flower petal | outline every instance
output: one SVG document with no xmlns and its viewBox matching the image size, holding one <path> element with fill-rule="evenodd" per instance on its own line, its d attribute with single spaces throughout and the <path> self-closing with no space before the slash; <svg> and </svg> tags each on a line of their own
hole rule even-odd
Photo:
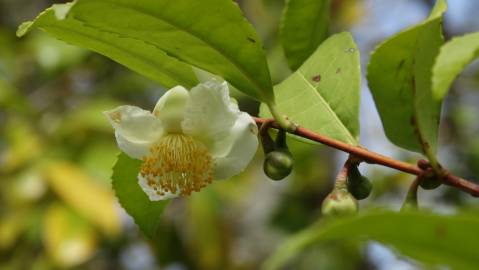
<svg viewBox="0 0 479 270">
<path fill-rule="evenodd" d="M 167 91 L 159 100 L 154 108 L 153 113 L 156 117 L 160 119 L 164 128 L 166 132 L 173 133 L 179 133 L 182 131 L 181 127 L 181 123 L 183 119 L 186 104 L 189 98 L 189 93 L 183 86 L 177 86 Z"/>
<path fill-rule="evenodd" d="M 227 179 L 239 173 L 244 170 L 255 155 L 258 145 L 258 137 L 257 139 L 258 130 L 254 120 L 247 113 L 241 112 L 238 117 L 234 125 L 230 130 L 227 136 L 223 140 L 215 142 L 214 148 L 212 151 L 212 155 L 215 162 L 214 175 L 214 180 Z"/>
<path fill-rule="evenodd" d="M 192 136 L 201 140 L 207 145 L 226 136 L 228 132 L 234 124 L 239 112 L 238 108 L 232 104 L 230 100 L 228 87 L 225 81 L 222 82 L 214 78 L 204 83 L 202 83 L 191 89 L 190 94 L 190 98 L 187 103 L 183 122 L 182 123 L 183 132 L 188 135 Z"/>
<path fill-rule="evenodd" d="M 149 147 L 154 142 L 163 134 L 161 122 L 148 111 L 142 109 L 134 106 L 121 106 L 109 111 L 104 112 L 104 113 L 115 130 L 115 134 L 119 148 L 128 155 L 133 158 L 139 159 L 148 154 Z"/>
<path fill-rule="evenodd" d="M 215 79 L 219 82 L 221 82 L 226 81 L 221 77 L 219 76 L 204 70 L 197 67 L 192 66 L 193 71 L 195 74 L 199 82 L 202 83 L 206 82 L 210 80 Z M 229 90 L 234 91 L 240 91 L 235 88 L 235 87 L 228 83 L 227 84 Z"/>
<path fill-rule="evenodd" d="M 140 174 L 138 176 L 138 182 L 143 191 L 144 191 L 150 200 L 151 201 L 156 201 L 169 199 L 174 198 L 179 196 L 180 192 L 179 188 L 177 192 L 178 193 L 172 193 L 168 191 L 160 190 L 156 190 L 149 185 L 147 179 L 145 178 Z M 163 195 L 159 195 L 159 192 L 163 193 Z"/>
</svg>

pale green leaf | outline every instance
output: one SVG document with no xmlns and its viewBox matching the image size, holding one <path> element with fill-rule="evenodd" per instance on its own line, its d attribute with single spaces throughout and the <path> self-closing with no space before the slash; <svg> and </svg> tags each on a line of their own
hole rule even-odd
<svg viewBox="0 0 479 270">
<path fill-rule="evenodd" d="M 446 9 L 446 4 L 444 0 L 438 0 L 434 9 L 427 20 L 390 38 L 377 47 L 373 53 L 368 68 L 368 83 L 381 118 L 385 132 L 390 141 L 399 146 L 409 150 L 432 154 L 436 153 L 438 128 L 439 124 L 441 104 L 432 97 L 431 84 L 432 67 L 443 41 L 441 29 L 442 15 Z"/>
<path fill-rule="evenodd" d="M 319 44 L 327 38 L 329 33 L 330 7 L 330 0 L 287 0 L 282 18 L 280 36 L 283 47 L 290 67 L 294 70 L 300 67 L 305 60 L 315 51 Z"/>
<path fill-rule="evenodd" d="M 354 41 L 349 33 L 340 33 L 332 36 L 321 44 L 305 63 L 293 74 L 274 88 L 278 109 L 296 123 L 303 127 L 352 145 L 358 145 L 359 127 L 360 71 L 359 52 Z M 265 117 L 271 116 L 263 104 L 260 114 Z"/>
<path fill-rule="evenodd" d="M 479 32 L 477 32 L 454 38 L 441 47 L 440 51 L 433 68 L 433 73 L 432 77 L 433 89 L 432 89 L 434 97 L 438 100 L 442 100 L 446 95 L 454 79 L 465 67 L 468 64 L 478 57 L 479 57 Z"/>
<path fill-rule="evenodd" d="M 156 239 L 158 236 L 158 229 L 160 225 L 161 215 L 168 201 L 150 201 L 139 185 L 137 178 L 142 161 L 129 158 L 124 153 L 120 154 L 116 163 L 113 169 L 112 184 L 119 201 L 122 206 L 134 220 L 144 234 L 151 239 Z"/>
<path fill-rule="evenodd" d="M 399 213 L 389 212 L 366 213 L 355 217 L 332 220 L 326 223 L 319 223 L 293 236 L 284 243 L 264 264 L 264 269 L 279 269 L 306 248 L 331 241 L 361 241 L 374 240 L 391 247 L 402 254 L 429 265 L 446 265 L 454 269 L 477 269 L 478 265 L 479 251 L 476 246 L 479 238 L 475 232 L 479 226 L 479 217 L 462 215 L 453 216 L 442 216 L 433 214 L 416 212 L 403 212 Z"/>
<path fill-rule="evenodd" d="M 178 0 L 174 1 L 162 0 L 82 0 L 75 3 L 70 9 L 64 20 L 56 18 L 51 9 L 39 17 L 33 24 L 62 39 L 82 40 L 76 43 L 82 46 L 88 45 L 97 48 L 97 38 L 102 39 L 102 44 L 107 43 L 110 50 L 114 45 L 123 47 L 121 51 L 117 51 L 119 57 L 125 61 L 136 61 L 128 67 L 137 67 L 139 59 L 148 59 L 155 58 L 155 62 L 149 64 L 150 68 L 157 67 L 159 73 L 171 77 L 186 76 L 189 80 L 193 74 L 190 68 L 186 73 L 186 66 L 173 61 L 162 52 L 222 77 L 240 90 L 253 97 L 265 102 L 273 102 L 271 81 L 265 55 L 260 41 L 255 31 L 242 15 L 240 9 L 233 1 L 215 0 Z M 23 34 L 31 25 L 19 28 L 19 34 Z M 144 66 L 139 71 L 150 71 Z M 99 52 L 106 55 L 106 49 Z M 79 32 L 78 36 L 70 36 Z"/>
<path fill-rule="evenodd" d="M 70 14 L 74 8 L 73 2 L 65 4 L 56 4 L 43 12 L 33 21 L 23 23 L 17 31 L 17 35 L 22 36 L 26 34 L 32 27 L 36 27 L 40 28 L 56 38 L 71 44 L 89 49 L 106 56 L 142 75 L 159 83 L 166 88 L 170 88 L 178 85 L 182 85 L 186 87 L 192 87 L 197 84 L 197 80 L 190 66 L 174 58 L 169 56 L 162 50 L 151 44 L 146 40 L 137 39 L 123 34 L 119 32 L 110 31 L 96 27 L 85 22 L 79 20 Z"/>
</svg>

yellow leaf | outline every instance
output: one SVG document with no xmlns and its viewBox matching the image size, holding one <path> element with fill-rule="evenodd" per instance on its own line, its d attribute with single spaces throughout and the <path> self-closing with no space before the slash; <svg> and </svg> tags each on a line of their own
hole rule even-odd
<svg viewBox="0 0 479 270">
<path fill-rule="evenodd" d="M 0 219 L 0 250 L 6 250 L 12 246 L 15 242 L 24 229 L 25 223 L 26 215 L 25 211 L 17 211 L 13 212 L 8 213 Z"/>
<path fill-rule="evenodd" d="M 75 165 L 65 162 L 55 162 L 46 167 L 46 177 L 51 185 L 52 189 L 69 205 L 87 219 L 98 226 L 108 235 L 116 235 L 120 230 L 120 221 L 118 212 L 115 203 L 116 201 L 112 191 L 108 190 L 97 183 L 87 174 Z"/>
<path fill-rule="evenodd" d="M 65 267 L 71 267 L 82 263 L 91 258 L 95 251 L 96 247 L 96 236 L 94 230 L 86 221 L 69 209 L 59 204 L 53 204 L 46 211 L 43 222 L 43 241 L 48 254 L 58 266 Z"/>
</svg>

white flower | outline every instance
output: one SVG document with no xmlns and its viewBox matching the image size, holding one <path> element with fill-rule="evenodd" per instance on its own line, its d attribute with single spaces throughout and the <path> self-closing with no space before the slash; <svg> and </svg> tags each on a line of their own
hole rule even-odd
<svg viewBox="0 0 479 270">
<path fill-rule="evenodd" d="M 138 177 L 140 186 L 152 201 L 168 199 L 182 195 L 188 195 L 193 191 L 198 191 L 214 180 L 226 179 L 243 171 L 254 155 L 258 146 L 257 127 L 251 116 L 244 112 L 239 111 L 238 106 L 230 100 L 227 83 L 216 79 L 212 79 L 193 88 L 189 92 L 179 85 L 171 89 L 159 99 L 152 113 L 134 106 L 121 106 L 113 110 L 105 112 L 114 129 L 119 148 L 129 156 L 143 161 Z"/>
</svg>

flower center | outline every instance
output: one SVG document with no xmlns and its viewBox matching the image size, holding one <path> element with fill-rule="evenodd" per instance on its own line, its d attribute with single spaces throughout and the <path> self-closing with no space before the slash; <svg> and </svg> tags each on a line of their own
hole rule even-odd
<svg viewBox="0 0 479 270">
<path fill-rule="evenodd" d="M 198 191 L 208 184 L 212 182 L 212 177 L 213 165 L 212 158 L 204 144 L 184 134 L 168 134 L 162 138 L 150 148 L 150 154 L 144 158 L 140 173 L 147 181 L 148 186 L 154 189 L 157 194 L 161 196 L 169 192 L 173 194 L 189 195 L 194 191 Z"/>
</svg>

